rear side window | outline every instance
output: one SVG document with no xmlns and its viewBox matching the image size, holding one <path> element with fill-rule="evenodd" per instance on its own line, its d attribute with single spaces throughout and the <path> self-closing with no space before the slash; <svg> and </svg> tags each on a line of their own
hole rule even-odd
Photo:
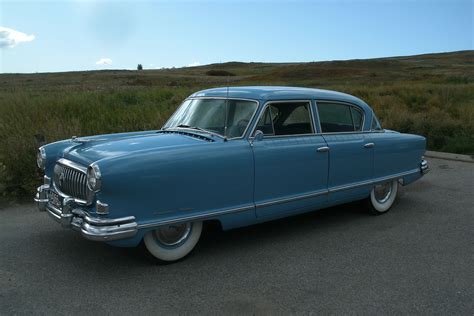
<svg viewBox="0 0 474 316">
<path fill-rule="evenodd" d="M 310 106 L 310 102 L 283 102 L 279 103 L 273 103 L 268 106 L 263 114 L 260 118 L 256 128 L 256 130 L 261 130 L 265 135 L 274 136 L 309 134 L 313 133 Z"/>
<path fill-rule="evenodd" d="M 360 110 L 353 106 L 339 103 L 325 102 L 318 102 L 317 104 L 319 117 L 321 128 L 323 133 L 348 132 L 358 131 L 362 130 L 363 118 L 363 114 Z"/>
</svg>

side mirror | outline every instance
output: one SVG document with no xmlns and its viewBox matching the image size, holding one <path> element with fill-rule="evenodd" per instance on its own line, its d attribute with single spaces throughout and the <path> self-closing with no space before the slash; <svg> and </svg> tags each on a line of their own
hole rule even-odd
<svg viewBox="0 0 474 316">
<path fill-rule="evenodd" d="M 257 130 L 254 135 L 253 141 L 260 141 L 264 138 L 264 134 L 261 130 Z"/>
</svg>

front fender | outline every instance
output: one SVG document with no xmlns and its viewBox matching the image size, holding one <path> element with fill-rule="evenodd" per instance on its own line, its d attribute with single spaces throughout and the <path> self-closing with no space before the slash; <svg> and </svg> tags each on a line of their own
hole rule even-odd
<svg viewBox="0 0 474 316">
<path fill-rule="evenodd" d="M 138 223 L 148 223 L 161 219 L 168 219 L 179 216 L 190 216 L 206 212 L 253 205 L 253 178 L 254 172 L 253 157 L 250 145 L 247 140 L 234 140 L 226 142 L 214 142 L 197 146 L 153 150 L 120 157 L 107 158 L 97 162 L 101 170 L 103 182 L 101 191 L 97 195 L 97 200 L 109 204 L 110 217 L 135 216 Z"/>
</svg>

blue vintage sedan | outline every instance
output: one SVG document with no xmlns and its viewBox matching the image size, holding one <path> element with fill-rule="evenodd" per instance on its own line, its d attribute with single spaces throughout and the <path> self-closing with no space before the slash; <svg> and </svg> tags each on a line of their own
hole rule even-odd
<svg viewBox="0 0 474 316">
<path fill-rule="evenodd" d="M 151 254 L 161 261 L 176 261 L 189 254 L 198 242 L 204 221 L 218 221 L 224 230 L 249 225 L 358 200 L 365 200 L 369 212 L 376 215 L 386 213 L 396 200 L 399 185 L 406 185 L 418 179 L 429 170 L 427 161 L 423 159 L 426 143 L 425 137 L 382 129 L 372 109 L 363 101 L 351 95 L 327 90 L 286 87 L 232 87 L 211 89 L 197 92 L 188 97 L 160 130 L 82 137 L 52 143 L 39 148 L 37 164 L 45 172 L 44 183 L 38 188 L 35 200 L 40 210 L 45 211 L 62 225 L 78 231 L 87 239 L 106 242 L 116 246 L 136 246 L 143 240 Z"/>
</svg>

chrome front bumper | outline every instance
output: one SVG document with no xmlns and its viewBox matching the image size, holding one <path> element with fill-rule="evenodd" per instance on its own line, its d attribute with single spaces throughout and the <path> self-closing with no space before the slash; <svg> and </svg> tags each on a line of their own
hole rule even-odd
<svg viewBox="0 0 474 316">
<path fill-rule="evenodd" d="M 423 175 L 428 173 L 430 170 L 428 163 L 428 161 L 424 159 L 423 158 L 420 164 L 421 173 L 423 174 Z"/>
<path fill-rule="evenodd" d="M 109 241 L 123 239 L 132 237 L 138 232 L 138 226 L 133 216 L 111 219 L 92 216 L 85 210 L 81 209 L 74 201 L 74 199 L 67 197 L 63 199 L 63 204 L 60 210 L 49 202 L 48 193 L 51 190 L 48 184 L 44 184 L 37 188 L 37 192 L 34 200 L 37 206 L 40 211 L 46 211 L 50 216 L 64 227 L 68 227 L 81 232 L 82 236 L 90 240 L 99 241 Z"/>
</svg>

